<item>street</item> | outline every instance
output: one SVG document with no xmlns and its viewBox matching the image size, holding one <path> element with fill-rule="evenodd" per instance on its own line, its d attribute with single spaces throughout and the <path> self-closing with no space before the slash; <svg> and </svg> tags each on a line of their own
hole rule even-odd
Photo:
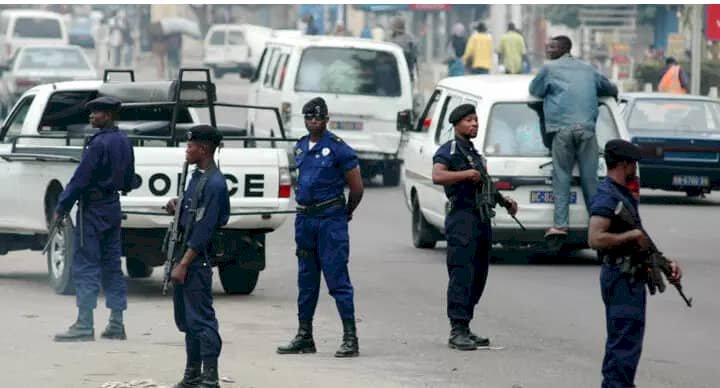
<svg viewBox="0 0 720 388">
<path fill-rule="evenodd" d="M 275 355 L 275 347 L 288 341 L 296 331 L 296 263 L 291 220 L 268 237 L 268 263 L 252 296 L 225 296 L 215 276 L 215 303 L 224 341 L 219 373 L 235 382 L 222 385 L 234 387 L 591 387 L 599 385 L 605 330 L 598 278 L 599 270 L 586 253 L 574 258 L 529 264 L 525 253 L 496 252 L 486 291 L 476 311 L 473 329 L 506 349 L 493 351 L 456 352 L 447 348 L 448 323 L 445 314 L 446 269 L 444 244 L 433 250 L 413 249 L 410 238 L 410 212 L 404 207 L 401 189 L 370 187 L 351 225 L 351 275 L 355 288 L 361 358 L 344 360 L 331 357 L 341 340 L 341 327 L 332 298 L 323 291 L 314 323 L 318 354 L 300 356 Z M 74 297 L 55 295 L 47 285 L 45 259 L 37 252 L 21 251 L 0 258 L 0 304 L 4 306 L 0 362 L 4 369 L 3 387 L 98 387 L 105 382 L 147 379 L 170 386 L 180 378 L 184 361 L 183 338 L 173 324 L 171 297 L 161 297 L 161 269 L 157 267 L 151 279 L 129 280 L 129 308 L 126 314 L 128 342 L 111 342 L 98 338 L 108 314 L 100 298 L 95 316 L 97 339 L 94 343 L 58 344 L 51 338 L 75 319 Z M 716 334 L 720 303 L 711 297 L 719 270 L 715 252 L 714 207 L 720 205 L 720 195 L 701 200 L 686 200 L 683 196 L 652 193 L 641 201 L 645 226 L 668 256 L 677 258 L 685 270 L 685 291 L 696 299 L 694 308 L 687 309 L 673 288 L 659 296 L 649 297 L 645 347 L 636 382 L 640 387 L 716 387 L 720 376 L 714 361 L 720 349 Z"/>
</svg>

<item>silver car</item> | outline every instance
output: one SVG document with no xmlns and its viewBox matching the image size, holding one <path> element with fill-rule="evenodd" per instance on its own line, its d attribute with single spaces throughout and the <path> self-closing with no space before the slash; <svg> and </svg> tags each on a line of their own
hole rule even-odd
<svg viewBox="0 0 720 388">
<path fill-rule="evenodd" d="M 6 66 L 0 67 L 2 71 L 2 86 L 0 90 L 7 95 L 0 97 L 0 104 L 4 105 L 4 111 L 8 111 L 21 95 L 27 90 L 37 85 L 41 84 L 74 80 L 90 80 L 97 79 L 97 72 L 85 53 L 80 47 L 70 45 L 56 46 L 26 46 L 17 50 L 15 54 Z"/>
</svg>

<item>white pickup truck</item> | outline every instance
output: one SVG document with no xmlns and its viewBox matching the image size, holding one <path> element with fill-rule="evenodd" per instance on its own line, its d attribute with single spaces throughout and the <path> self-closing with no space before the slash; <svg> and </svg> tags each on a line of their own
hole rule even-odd
<svg viewBox="0 0 720 388">
<path fill-rule="evenodd" d="M 150 276 L 153 268 L 164 263 L 161 244 L 171 217 L 164 214 L 162 208 L 169 198 L 176 196 L 184 157 L 185 130 L 199 121 L 194 108 L 202 107 L 210 109 L 211 122 L 215 122 L 214 105 L 233 106 L 215 101 L 214 85 L 208 81 L 182 81 L 182 71 L 179 81 L 149 82 L 115 82 L 93 81 L 69 82 L 41 85 L 28 90 L 15 105 L 0 129 L 0 187 L 0 254 L 22 249 L 41 250 L 48 239 L 48 225 L 59 195 L 75 170 L 87 138 L 94 131 L 88 124 L 89 113 L 84 108 L 86 102 L 99 96 L 114 96 L 124 101 L 117 124 L 133 140 L 136 168 L 136 188 L 121 199 L 123 213 L 122 242 L 128 276 L 138 278 Z M 244 129 L 219 125 L 225 136 L 225 144 L 233 144 L 233 148 L 223 148 L 219 154 L 219 164 L 227 180 L 231 206 L 231 218 L 222 231 L 223 255 L 216 259 L 223 287 L 227 293 L 249 294 L 255 287 L 260 272 L 265 266 L 265 235 L 281 226 L 289 213 L 291 186 L 287 154 L 282 149 L 235 148 L 235 144 L 248 144 Z M 47 258 L 50 284 L 57 293 L 74 293 L 71 277 L 72 255 L 72 223 L 58 233 L 51 243 Z"/>
</svg>

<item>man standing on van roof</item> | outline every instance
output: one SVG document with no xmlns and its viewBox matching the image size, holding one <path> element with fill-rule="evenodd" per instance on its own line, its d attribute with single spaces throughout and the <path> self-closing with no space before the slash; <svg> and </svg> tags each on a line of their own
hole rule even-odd
<svg viewBox="0 0 720 388">
<path fill-rule="evenodd" d="M 551 39 L 546 49 L 546 57 L 552 61 L 543 66 L 529 86 L 529 94 L 543 99 L 543 107 L 546 131 L 552 137 L 551 148 L 553 167 L 552 177 L 554 200 L 554 213 L 553 226 L 547 231 L 545 236 L 553 249 L 559 249 L 558 245 L 567 237 L 569 226 L 569 207 L 572 172 L 575 162 L 578 162 L 584 200 L 587 210 L 598 187 L 598 178 L 599 148 L 595 132 L 596 121 L 598 116 L 598 97 L 603 96 L 617 97 L 618 90 L 608 79 L 588 64 L 571 56 L 572 41 L 566 36 L 558 36 Z"/>
<path fill-rule="evenodd" d="M 481 22 L 479 22 L 476 27 L 476 31 L 470 38 L 467 43 L 463 57 L 463 60 L 470 69 L 472 74 L 489 74 L 491 68 L 493 63 L 493 44 L 492 37 L 486 32 L 487 30 L 485 24 Z"/>
<path fill-rule="evenodd" d="M 514 23 L 509 23 L 508 30 L 501 38 L 498 49 L 499 60 L 503 65 L 507 74 L 518 74 L 522 73 L 523 67 L 523 61 L 526 55 L 526 44 L 524 38 L 517 30 Z"/>
<path fill-rule="evenodd" d="M 101 284 L 106 296 L 106 305 L 111 311 L 108 325 L 101 336 L 107 339 L 126 340 L 126 335 L 123 320 L 123 312 L 127 307 L 127 287 L 121 268 L 121 208 L 118 191 L 127 192 L 132 191 L 135 176 L 133 147 L 127 136 L 119 130 L 114 121 L 121 102 L 113 97 L 101 97 L 87 103 L 86 107 L 91 113 L 90 117 L 91 125 L 101 130 L 91 137 L 83 153 L 81 160 L 65 190 L 60 194 L 55 212 L 56 219 L 64 217 L 78 201 L 77 226 L 74 230 L 72 269 L 72 279 L 76 288 L 77 320 L 66 332 L 55 335 L 55 341 L 61 342 L 82 341 L 94 341 L 93 315 Z"/>
<path fill-rule="evenodd" d="M 328 118 L 328 109 L 324 100 L 318 96 L 305 104 L 302 110 L 309 135 L 300 139 L 294 147 L 295 161 L 298 171 L 298 180 L 296 188 L 297 214 L 295 221 L 296 252 L 298 259 L 298 312 L 299 328 L 297 334 L 288 345 L 277 347 L 277 353 L 283 354 L 315 353 L 316 349 L 312 334 L 312 322 L 319 296 L 321 272 L 324 277 L 330 294 L 334 297 L 342 322 L 344 334 L 342 343 L 334 357 L 354 357 L 360 355 L 356 330 L 353 287 L 350 280 L 348 268 L 349 246 L 348 224 L 363 195 L 363 188 L 358 159 L 352 148 L 326 129 Z M 346 204 L 344 189 L 346 183 L 351 191 Z"/>
</svg>

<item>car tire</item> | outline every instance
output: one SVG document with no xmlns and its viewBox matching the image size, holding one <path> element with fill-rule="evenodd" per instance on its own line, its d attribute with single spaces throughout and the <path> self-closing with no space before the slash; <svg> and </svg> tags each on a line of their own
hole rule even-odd
<svg viewBox="0 0 720 388">
<path fill-rule="evenodd" d="M 435 247 L 438 241 L 434 237 L 433 228 L 424 217 L 419 207 L 417 199 L 413 199 L 412 224 L 412 232 L 413 244 L 416 248 L 425 249 L 431 249 Z"/>
<path fill-rule="evenodd" d="M 225 71 L 218 69 L 220 68 L 214 67 L 213 68 L 213 72 L 214 78 L 219 79 L 223 78 L 225 74 Z"/>
<path fill-rule="evenodd" d="M 399 185 L 400 181 L 401 173 L 400 163 L 396 162 L 391 163 L 387 163 L 383 172 L 383 185 L 387 187 L 393 187 Z"/>
<path fill-rule="evenodd" d="M 140 260 L 136 258 L 132 257 L 126 257 L 126 267 L 127 273 L 130 278 L 146 278 L 150 277 L 153 272 L 153 267 L 146 264 Z M 131 256 L 137 256 L 135 253 Z"/>
<path fill-rule="evenodd" d="M 47 253 L 47 264 L 48 268 L 49 284 L 57 294 L 66 295 L 71 295 L 75 293 L 75 288 L 72 276 L 72 264 L 74 240 L 74 228 L 69 217 L 63 228 L 58 231 L 52 241 Z"/>
<path fill-rule="evenodd" d="M 219 263 L 219 273 L 222 286 L 227 294 L 237 294 L 246 295 L 251 294 L 256 287 L 260 271 L 243 269 L 236 263 Z"/>
</svg>

